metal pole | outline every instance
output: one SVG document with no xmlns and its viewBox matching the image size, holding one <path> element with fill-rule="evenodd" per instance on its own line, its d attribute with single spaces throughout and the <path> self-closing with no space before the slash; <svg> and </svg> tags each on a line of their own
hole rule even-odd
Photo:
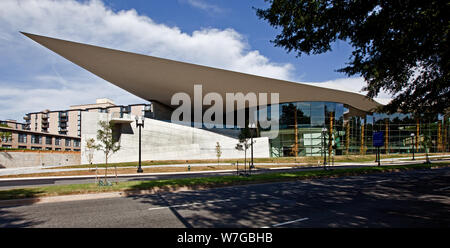
<svg viewBox="0 0 450 248">
<path fill-rule="evenodd" d="M 380 166 L 380 154 L 381 156 L 380 152 L 380 149 L 381 148 L 377 147 L 378 159 L 378 166 Z"/>
<path fill-rule="evenodd" d="M 324 142 L 324 169 L 326 170 L 327 161 L 326 158 L 326 139 L 325 135 L 326 133 L 325 131 L 323 132 L 324 140 L 323 138 Z"/>
<path fill-rule="evenodd" d="M 249 171 L 251 175 L 251 170 L 253 167 L 253 133 L 251 133 L 251 165 Z"/>
<path fill-rule="evenodd" d="M 376 152 L 376 157 L 375 162 L 378 162 L 378 152 L 379 150 L 377 146 L 376 149 L 377 147 Z"/>
<path fill-rule="evenodd" d="M 138 124 L 139 128 L 139 166 L 137 172 L 138 173 L 142 173 L 143 171 L 141 167 L 141 124 Z"/>
</svg>

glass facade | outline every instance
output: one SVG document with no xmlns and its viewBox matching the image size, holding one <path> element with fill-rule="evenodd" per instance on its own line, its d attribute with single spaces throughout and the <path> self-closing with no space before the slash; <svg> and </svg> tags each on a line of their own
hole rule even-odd
<svg viewBox="0 0 450 248">
<path fill-rule="evenodd" d="M 425 152 L 425 147 L 429 146 L 429 152 L 442 152 L 449 151 L 449 117 L 441 116 L 432 120 L 414 119 L 411 115 L 398 113 L 391 115 L 376 113 L 367 113 L 356 110 L 350 111 L 349 107 L 341 103 L 329 102 L 294 102 L 279 104 L 279 136 L 270 140 L 271 157 L 294 156 L 321 156 L 325 152 L 331 155 L 362 154 L 375 154 L 377 149 L 373 145 L 372 137 L 374 132 L 384 132 L 384 146 L 379 149 L 385 154 L 396 153 L 412 153 L 412 148 L 417 152 Z M 259 136 L 268 136 L 269 130 L 265 130 L 259 127 Z"/>
</svg>

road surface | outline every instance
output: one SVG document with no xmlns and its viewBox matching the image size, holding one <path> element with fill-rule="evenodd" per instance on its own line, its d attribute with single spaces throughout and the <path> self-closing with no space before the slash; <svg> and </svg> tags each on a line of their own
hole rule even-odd
<svg viewBox="0 0 450 248">
<path fill-rule="evenodd" d="M 284 227 L 288 228 L 303 227 L 450 227 L 450 167 L 440 169 L 424 170 L 345 177 L 229 187 L 204 190 L 110 198 L 104 199 L 35 204 L 0 208 L 0 227 L 175 227 L 192 227 L 196 228 L 225 227 Z"/>
</svg>

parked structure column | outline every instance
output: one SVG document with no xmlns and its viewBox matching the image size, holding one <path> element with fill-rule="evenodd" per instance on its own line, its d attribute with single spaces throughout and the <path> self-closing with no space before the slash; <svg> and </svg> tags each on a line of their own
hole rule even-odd
<svg viewBox="0 0 450 248">
<path fill-rule="evenodd" d="M 385 120 L 385 153 L 388 154 L 389 154 L 389 120 L 387 117 Z"/>
<path fill-rule="evenodd" d="M 420 129 L 420 122 L 418 118 L 416 120 L 416 135 L 415 137 L 416 141 L 415 139 L 416 145 L 416 149 L 419 150 L 419 145 Z"/>
</svg>

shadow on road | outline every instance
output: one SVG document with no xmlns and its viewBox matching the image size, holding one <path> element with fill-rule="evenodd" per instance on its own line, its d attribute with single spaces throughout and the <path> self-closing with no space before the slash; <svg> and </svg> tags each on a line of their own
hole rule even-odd
<svg viewBox="0 0 450 248">
<path fill-rule="evenodd" d="M 325 179 L 318 179 L 278 183 L 219 188 L 204 190 L 195 190 L 170 193 L 139 195 L 130 195 L 131 198 L 154 207 L 167 207 L 187 227 L 200 227 L 204 228 L 217 227 L 261 227 L 274 225 L 304 218 L 309 218 L 304 221 L 279 226 L 284 227 L 347 227 L 353 228 L 370 227 L 448 227 L 450 223 L 450 195 L 448 190 L 439 191 L 435 189 L 448 186 L 449 175 L 448 170 L 441 176 L 431 176 L 422 172 L 394 173 Z"/>
<path fill-rule="evenodd" d="M 42 223 L 41 221 L 37 221 L 29 220 L 29 218 L 24 214 L 19 213 L 11 211 L 8 210 L 8 207 L 1 207 L 0 210 L 0 228 L 21 228 L 32 227 L 38 225 Z"/>
<path fill-rule="evenodd" d="M 0 202 L 0 228 L 18 228 L 31 227 L 39 224 L 42 222 L 29 220 L 29 218 L 25 214 L 19 213 L 21 212 L 16 210 L 22 206 L 32 205 L 38 201 L 32 198 L 42 192 L 34 189 L 12 189 L 14 190 L 0 191 L 0 199 L 6 198 L 5 195 L 13 195 L 17 198 L 23 198 L 28 197 L 27 199 L 17 200 L 8 200 Z M 13 211 L 9 209 L 15 210 Z"/>
</svg>

